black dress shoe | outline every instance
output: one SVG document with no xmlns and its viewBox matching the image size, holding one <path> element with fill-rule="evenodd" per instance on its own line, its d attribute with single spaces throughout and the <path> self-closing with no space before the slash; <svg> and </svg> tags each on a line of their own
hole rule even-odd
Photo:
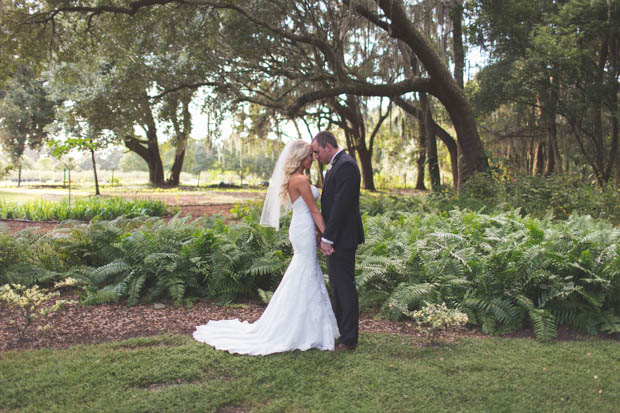
<svg viewBox="0 0 620 413">
<path fill-rule="evenodd" d="M 355 347 L 354 346 L 350 346 L 346 344 L 342 343 L 338 343 L 335 347 L 335 351 L 351 351 L 355 349 Z"/>
</svg>

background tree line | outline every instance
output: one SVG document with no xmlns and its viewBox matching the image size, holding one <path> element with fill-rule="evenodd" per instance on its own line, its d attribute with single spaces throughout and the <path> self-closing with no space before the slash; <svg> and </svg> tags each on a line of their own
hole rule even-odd
<svg viewBox="0 0 620 413">
<path fill-rule="evenodd" d="M 403 156 L 397 148 L 410 148 L 403 157 L 416 169 L 416 188 L 425 188 L 425 175 L 433 190 L 441 185 L 440 159 L 444 153 L 451 182 L 456 186 L 477 172 L 489 171 L 489 160 L 507 174 L 548 174 L 581 171 L 592 173 L 598 185 L 620 181 L 618 139 L 618 24 L 620 17 L 617 2 L 602 0 L 530 1 L 508 0 L 465 1 L 461 0 L 358 0 L 305 2 L 296 0 L 210 1 L 144 0 L 120 4 L 95 0 L 76 3 L 69 1 L 6 2 L 1 7 L 0 123 L 2 144 L 17 166 L 26 147 L 39 148 L 45 141 L 68 135 L 70 146 L 93 152 L 111 144 L 122 145 L 145 161 L 151 185 L 178 185 L 194 125 L 189 105 L 199 105 L 212 119 L 206 133 L 217 133 L 219 122 L 231 113 L 235 118 L 235 132 L 250 152 L 261 146 L 269 154 L 270 137 L 284 135 L 283 124 L 293 125 L 298 136 L 307 138 L 319 129 L 341 130 L 345 146 L 359 161 L 365 189 L 375 190 L 375 164 L 387 156 Z M 476 77 L 466 83 L 467 49 L 481 46 L 489 57 Z M 160 152 L 164 136 L 175 153 L 166 173 Z"/>
</svg>

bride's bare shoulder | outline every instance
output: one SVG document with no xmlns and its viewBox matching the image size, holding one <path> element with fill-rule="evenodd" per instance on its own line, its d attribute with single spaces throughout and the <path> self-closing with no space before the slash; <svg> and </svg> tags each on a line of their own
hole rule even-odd
<svg viewBox="0 0 620 413">
<path fill-rule="evenodd" d="M 310 181 L 308 176 L 301 174 L 295 174 L 294 176 L 293 174 L 289 180 L 289 183 L 297 187 L 301 187 L 303 186 L 310 185 Z"/>
</svg>

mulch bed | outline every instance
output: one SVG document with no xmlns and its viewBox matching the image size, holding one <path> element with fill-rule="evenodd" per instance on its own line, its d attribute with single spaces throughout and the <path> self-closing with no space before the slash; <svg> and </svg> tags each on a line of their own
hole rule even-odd
<svg viewBox="0 0 620 413">
<path fill-rule="evenodd" d="M 65 348 L 80 344 L 92 344 L 165 334 L 177 334 L 190 336 L 197 325 L 206 324 L 209 320 L 238 319 L 253 322 L 257 320 L 265 309 L 265 304 L 258 302 L 248 302 L 231 306 L 218 305 L 213 302 L 198 302 L 190 306 L 177 306 L 170 302 L 162 302 L 153 304 L 130 307 L 123 303 L 88 306 L 78 304 L 70 305 L 55 313 L 50 314 L 46 319 L 36 320 L 26 331 L 23 337 L 19 337 L 16 327 L 10 320 L 22 321 L 19 313 L 15 310 L 0 306 L 0 351 L 52 348 Z M 411 323 L 379 319 L 373 314 L 362 314 L 360 318 L 360 332 L 400 334 L 408 336 L 412 345 L 418 346 L 425 345 L 426 337 Z M 442 342 L 455 343 L 465 337 L 488 337 L 477 329 L 466 329 L 442 335 Z M 567 329 L 561 328 L 555 341 L 581 339 L 585 337 Z M 77 291 L 69 291 L 61 295 L 58 299 L 79 301 Z M 533 333 L 528 330 L 522 330 L 509 336 L 513 338 L 533 338 Z M 600 335 L 601 339 L 620 340 L 620 335 Z M 43 331 L 38 328 L 48 326 Z"/>
<path fill-rule="evenodd" d="M 221 306 L 211 302 L 198 302 L 191 306 L 177 306 L 170 302 L 130 307 L 122 303 L 88 306 L 77 304 L 68 306 L 58 312 L 50 314 L 45 320 L 36 320 L 26 331 L 23 338 L 18 337 L 16 326 L 11 324 L 10 320 L 22 321 L 16 310 L 0 307 L 0 351 L 50 348 L 64 348 L 79 344 L 91 344 L 164 334 L 172 334 L 191 335 L 197 325 L 205 324 L 210 320 L 232 319 L 236 318 L 252 322 L 259 318 L 265 307 L 265 303 L 249 302 L 232 306 Z M 418 330 L 408 323 L 377 319 L 372 315 L 362 314 L 360 321 L 360 332 L 404 334 L 411 337 L 413 342 L 422 343 L 425 339 Z M 464 330 L 443 338 L 446 342 L 453 342 L 464 336 L 482 336 L 477 330 Z M 76 292 L 62 294 L 59 299 L 79 299 Z M 37 329 L 46 325 L 50 326 L 44 330 Z"/>
</svg>

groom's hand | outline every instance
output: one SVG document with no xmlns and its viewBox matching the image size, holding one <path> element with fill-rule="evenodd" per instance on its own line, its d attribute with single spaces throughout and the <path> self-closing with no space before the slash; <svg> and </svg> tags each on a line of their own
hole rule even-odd
<svg viewBox="0 0 620 413">
<path fill-rule="evenodd" d="M 330 255 L 334 253 L 334 249 L 332 245 L 323 241 L 322 240 L 320 244 L 321 250 L 325 255 Z"/>
</svg>

